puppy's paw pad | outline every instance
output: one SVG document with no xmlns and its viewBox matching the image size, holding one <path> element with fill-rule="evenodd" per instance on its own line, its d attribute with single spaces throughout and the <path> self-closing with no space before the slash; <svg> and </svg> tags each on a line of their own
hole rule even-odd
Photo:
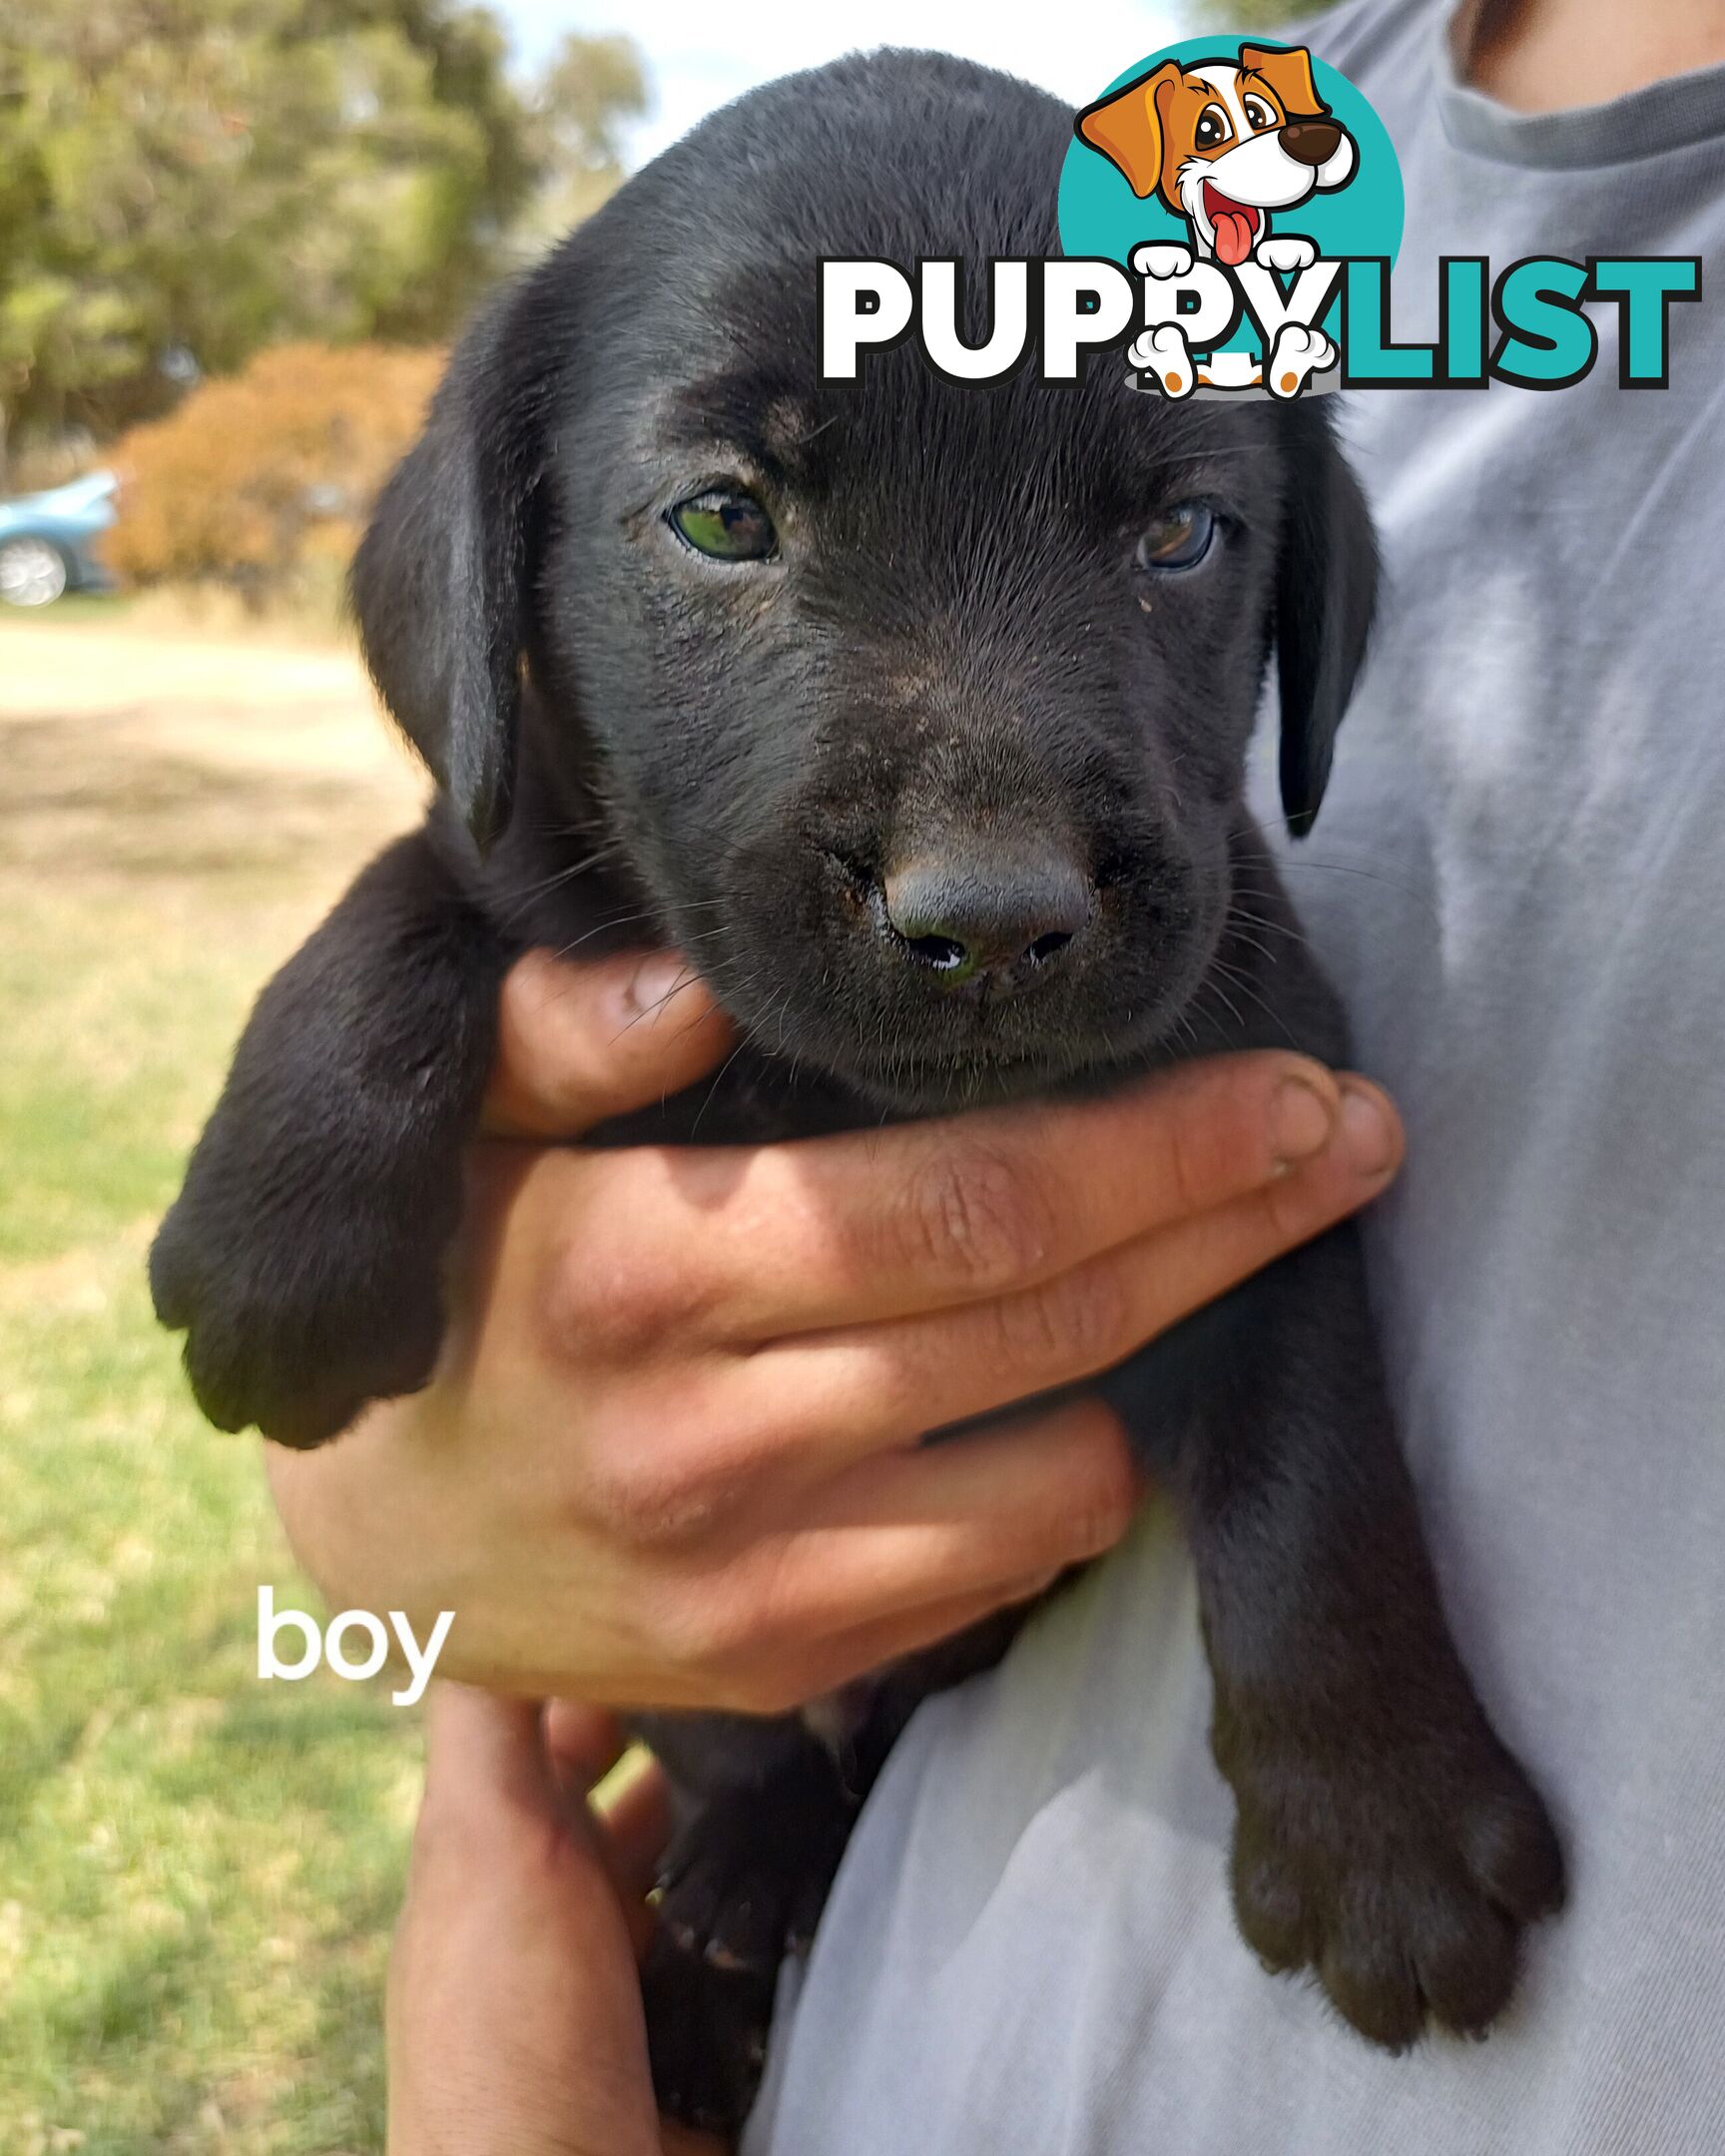
<svg viewBox="0 0 1725 2156">
<path fill-rule="evenodd" d="M 1129 364 L 1144 375 L 1148 381 L 1170 398 L 1181 398 L 1191 393 L 1196 380 L 1191 354 L 1183 331 L 1175 324 L 1165 324 L 1141 334 L 1127 350 Z"/>
<path fill-rule="evenodd" d="M 1194 268 L 1194 257 L 1190 249 L 1182 245 L 1167 243 L 1149 243 L 1135 248 L 1131 257 L 1131 267 L 1136 273 L 1160 281 L 1188 276 Z"/>
<path fill-rule="evenodd" d="M 1337 357 L 1336 347 L 1323 331 L 1295 322 L 1287 322 L 1278 333 L 1265 371 L 1271 394 L 1284 400 L 1298 395 L 1310 377 L 1334 365 Z"/>
<path fill-rule="evenodd" d="M 1311 266 L 1318 258 L 1317 246 L 1308 238 L 1296 235 L 1272 235 L 1259 242 L 1253 259 L 1260 265 L 1278 272 L 1297 272 Z"/>
</svg>

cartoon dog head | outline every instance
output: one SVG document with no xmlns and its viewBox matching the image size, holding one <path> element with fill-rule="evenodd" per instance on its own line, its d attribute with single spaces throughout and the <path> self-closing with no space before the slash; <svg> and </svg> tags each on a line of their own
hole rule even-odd
<svg viewBox="0 0 1725 2156">
<path fill-rule="evenodd" d="M 1139 198 L 1158 197 L 1171 211 L 1189 221 L 1201 253 L 1234 268 L 1247 261 L 1269 231 L 1270 215 L 1347 184 L 1357 167 L 1356 144 L 1322 101 L 1307 48 L 1270 48 L 1245 43 L 1236 59 L 1203 60 L 1186 66 L 1170 60 L 1077 115 L 1076 135 L 1121 170 Z"/>
</svg>

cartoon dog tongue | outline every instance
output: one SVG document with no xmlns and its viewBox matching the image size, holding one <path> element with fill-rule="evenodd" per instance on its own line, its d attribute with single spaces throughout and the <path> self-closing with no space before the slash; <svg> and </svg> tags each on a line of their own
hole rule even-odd
<svg viewBox="0 0 1725 2156">
<path fill-rule="evenodd" d="M 1215 248 L 1218 259 L 1227 267 L 1238 267 L 1249 260 L 1258 220 L 1256 212 L 1233 202 L 1212 187 L 1206 187 L 1206 207 L 1215 231 Z"/>
</svg>

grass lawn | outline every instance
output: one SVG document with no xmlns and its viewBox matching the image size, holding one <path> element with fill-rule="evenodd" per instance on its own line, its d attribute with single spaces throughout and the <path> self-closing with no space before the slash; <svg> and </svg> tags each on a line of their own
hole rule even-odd
<svg viewBox="0 0 1725 2156">
<path fill-rule="evenodd" d="M 254 1671 L 257 1588 L 315 1609 L 315 1594 L 294 1572 L 265 1496 L 257 1441 L 222 1437 L 201 1423 L 147 1303 L 143 1257 L 253 993 L 383 835 L 411 818 L 415 788 L 384 742 L 351 663 L 336 654 L 149 637 L 115 613 L 80 608 L 64 619 L 0 623 L 0 2152 L 135 2156 L 144 2151 L 357 2152 L 381 2146 L 380 1976 L 417 1781 L 416 1720 L 388 1705 L 386 1683 L 260 1684 Z"/>
</svg>

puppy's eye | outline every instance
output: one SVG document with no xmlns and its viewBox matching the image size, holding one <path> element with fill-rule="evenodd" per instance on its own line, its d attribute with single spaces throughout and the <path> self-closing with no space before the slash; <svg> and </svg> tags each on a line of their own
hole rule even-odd
<svg viewBox="0 0 1725 2156">
<path fill-rule="evenodd" d="M 1248 122 L 1254 131 L 1261 131 L 1280 125 L 1277 116 L 1261 99 L 1249 97 L 1243 101 L 1243 111 Z"/>
<path fill-rule="evenodd" d="M 1219 527 L 1216 513 L 1203 503 L 1181 503 L 1161 514 L 1139 539 L 1135 558 L 1140 569 L 1163 573 L 1190 570 L 1204 560 L 1214 545 Z"/>
<path fill-rule="evenodd" d="M 1195 146 L 1202 150 L 1215 148 L 1228 139 L 1232 132 L 1232 128 L 1222 108 L 1213 104 L 1206 107 L 1198 120 L 1195 132 Z"/>
<path fill-rule="evenodd" d="M 730 562 L 761 561 L 771 556 L 777 548 L 777 532 L 766 509 L 747 492 L 715 489 L 676 504 L 669 512 L 669 521 L 682 539 L 702 555 Z"/>
</svg>

